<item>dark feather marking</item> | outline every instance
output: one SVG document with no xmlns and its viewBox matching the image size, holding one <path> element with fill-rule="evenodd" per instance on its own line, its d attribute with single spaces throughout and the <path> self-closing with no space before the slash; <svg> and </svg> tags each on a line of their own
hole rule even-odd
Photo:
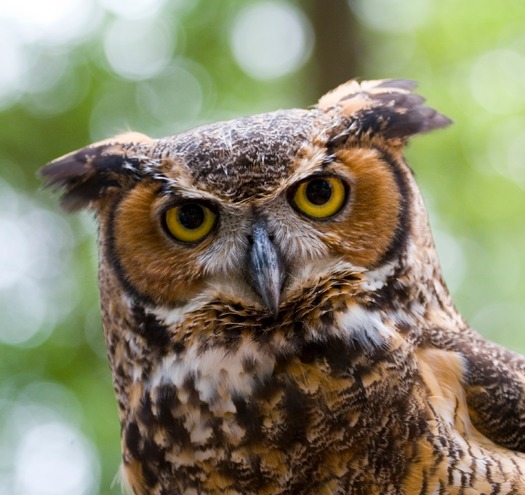
<svg viewBox="0 0 525 495">
<path fill-rule="evenodd" d="M 201 413 L 204 410 L 209 410 L 208 404 L 204 402 L 200 398 L 199 393 L 196 387 L 195 377 L 191 375 L 185 376 L 185 378 L 180 388 L 186 393 L 187 397 L 187 404 L 194 407 L 201 409 Z"/>
<path fill-rule="evenodd" d="M 362 93 L 363 97 L 369 99 L 372 106 L 358 111 L 345 121 L 343 121 L 344 128 L 337 127 L 337 133 L 327 143 L 327 155 L 330 156 L 335 148 L 343 146 L 351 136 L 358 139 L 364 136 L 369 137 L 377 135 L 387 140 L 400 138 L 405 139 L 413 135 L 426 132 L 449 125 L 452 121 L 436 111 L 424 105 L 425 99 L 418 95 L 411 93 L 400 93 L 395 91 L 369 95 L 366 91 Z M 410 89 L 416 84 L 411 81 L 399 80 L 391 80 L 383 83 L 377 87 Z M 358 97 L 360 93 L 353 93 L 342 100 Z"/>
<path fill-rule="evenodd" d="M 105 236 L 106 242 L 105 246 L 106 250 L 106 256 L 109 263 L 126 293 L 134 300 L 135 304 L 147 305 L 149 306 L 153 305 L 152 299 L 139 292 L 134 285 L 130 283 L 120 262 L 120 257 L 117 255 L 115 245 L 116 241 L 115 232 L 115 223 L 116 215 L 123 197 L 119 197 L 109 210 L 109 214 L 107 223 Z"/>
<path fill-rule="evenodd" d="M 388 152 L 382 149 L 376 148 L 379 152 L 382 160 L 388 163 L 392 172 L 398 189 L 400 200 L 399 214 L 394 235 L 387 250 L 379 261 L 377 266 L 381 266 L 394 258 L 405 249 L 411 227 L 411 215 L 410 206 L 413 201 L 412 195 L 408 184 L 408 180 L 403 169 L 407 165 L 398 163 Z"/>
<path fill-rule="evenodd" d="M 264 436 L 262 432 L 262 419 L 258 404 L 253 400 L 247 400 L 241 397 L 234 397 L 233 400 L 236 410 L 236 417 L 239 424 L 242 428 L 243 427 L 246 431 L 243 441 L 248 444 L 256 444 L 263 441 Z"/>
<path fill-rule="evenodd" d="M 125 427 L 124 431 L 124 435 L 125 443 L 130 453 L 134 458 L 139 459 L 140 457 L 139 448 L 141 436 L 138 426 L 136 422 L 131 422 Z"/>
<path fill-rule="evenodd" d="M 379 88 L 388 88 L 403 89 L 409 91 L 417 87 L 419 85 L 416 81 L 405 79 L 386 79 L 374 87 Z"/>
<path fill-rule="evenodd" d="M 217 445 L 225 445 L 227 444 L 222 426 L 223 426 L 223 418 L 219 416 L 211 416 L 207 423 L 208 426 L 212 429 L 213 435 L 213 442 Z"/>
<path fill-rule="evenodd" d="M 269 375 L 268 377 L 262 378 L 255 376 L 254 398 L 259 401 L 259 400 L 266 401 L 271 401 L 275 395 L 282 387 L 282 382 L 277 379 L 276 375 Z"/>
<path fill-rule="evenodd" d="M 137 158 L 126 157 L 123 152 L 107 154 L 109 149 L 115 149 L 116 145 L 104 145 L 96 147 L 89 147 L 46 165 L 40 172 L 46 186 L 64 190 L 61 200 L 62 206 L 68 211 L 74 211 L 88 206 L 90 202 L 97 199 L 110 187 L 120 187 L 127 181 L 135 182 L 141 179 L 140 162 Z"/>
<path fill-rule="evenodd" d="M 184 448 L 190 448 L 192 444 L 190 434 L 185 426 L 183 417 L 175 417 L 172 411 L 179 409 L 183 409 L 181 404 L 177 396 L 177 392 L 176 388 L 170 385 L 160 385 L 157 390 L 157 398 L 155 402 L 157 413 L 157 422 L 161 425 L 163 430 L 170 434 L 171 438 Z"/>
<path fill-rule="evenodd" d="M 278 444 L 281 448 L 289 448 L 296 443 L 304 444 L 307 440 L 306 433 L 308 429 L 310 419 L 308 409 L 309 400 L 301 391 L 295 383 L 287 382 L 284 389 L 284 396 L 282 405 L 286 428 L 281 433 L 279 437 Z"/>
<path fill-rule="evenodd" d="M 170 351 L 170 347 L 171 338 L 167 327 L 159 322 L 157 318 L 153 315 L 145 312 L 142 306 L 135 305 L 132 310 L 136 322 L 132 329 L 139 335 L 145 339 L 151 349 L 157 349 L 166 352 Z"/>
<path fill-rule="evenodd" d="M 171 349 L 175 354 L 182 354 L 186 349 L 186 347 L 183 341 L 179 340 L 178 341 L 172 342 Z"/>
<path fill-rule="evenodd" d="M 419 107 L 425 100 L 422 96 L 412 93 L 405 93 L 393 92 L 391 93 L 383 93 L 373 96 L 373 101 L 381 101 L 381 106 L 375 109 L 382 108 L 395 110 L 399 115 L 404 115 L 404 112 L 408 111 L 413 108 Z"/>
<path fill-rule="evenodd" d="M 146 426 L 151 426 L 155 422 L 155 418 L 153 414 L 151 397 L 149 393 L 147 393 L 141 398 L 140 404 L 137 415 L 138 419 Z"/>
<path fill-rule="evenodd" d="M 170 463 L 166 459 L 166 451 L 161 447 L 149 436 L 145 441 L 141 454 L 143 478 L 146 484 L 151 487 L 155 486 L 159 480 L 158 472 L 164 472 L 170 467 Z"/>
<path fill-rule="evenodd" d="M 363 350 L 358 342 L 346 343 L 342 339 L 335 337 L 329 337 L 321 341 L 309 342 L 301 346 L 298 356 L 302 363 L 313 363 L 317 361 L 325 360 L 330 367 L 334 375 L 338 377 L 348 377 L 353 360 L 362 354 Z M 379 354 L 378 350 L 375 355 Z"/>
<path fill-rule="evenodd" d="M 419 495 L 425 495 L 427 494 L 428 486 L 428 475 L 426 470 L 423 470 L 422 475 L 423 481 L 422 479 L 422 484 L 421 488 L 420 493 Z"/>
</svg>

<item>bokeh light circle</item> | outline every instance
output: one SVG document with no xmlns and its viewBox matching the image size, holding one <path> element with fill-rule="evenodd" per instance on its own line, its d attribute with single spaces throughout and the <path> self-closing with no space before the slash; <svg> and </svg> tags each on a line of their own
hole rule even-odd
<svg viewBox="0 0 525 495">
<path fill-rule="evenodd" d="M 140 80 L 150 78 L 162 72 L 168 64 L 170 60 L 175 47 L 175 40 L 173 30 L 169 30 L 165 24 L 159 20 L 126 20 L 122 19 L 114 22 L 107 31 L 104 40 L 104 48 L 107 60 L 115 73 L 124 78 L 135 80 Z"/>
<path fill-rule="evenodd" d="M 230 38 L 230 43 L 235 59 L 244 72 L 256 79 L 266 80 L 281 77 L 295 71 L 301 67 L 308 58 L 312 51 L 314 40 L 312 27 L 303 12 L 291 4 L 267 1 L 250 5 L 241 10 L 234 20 Z"/>
</svg>

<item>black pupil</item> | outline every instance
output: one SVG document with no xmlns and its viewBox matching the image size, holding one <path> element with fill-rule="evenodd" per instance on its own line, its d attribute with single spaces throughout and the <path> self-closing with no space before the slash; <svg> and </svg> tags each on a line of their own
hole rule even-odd
<svg viewBox="0 0 525 495">
<path fill-rule="evenodd" d="M 321 179 L 314 179 L 307 184 L 306 191 L 306 197 L 312 204 L 317 205 L 323 205 L 329 201 L 332 195 L 332 188 L 329 182 L 325 180 Z"/>
<path fill-rule="evenodd" d="M 190 230 L 194 230 L 200 227 L 203 223 L 205 218 L 205 214 L 202 206 L 195 204 L 187 204 L 180 207 L 179 210 L 178 217 L 180 222 L 185 228 Z"/>
</svg>

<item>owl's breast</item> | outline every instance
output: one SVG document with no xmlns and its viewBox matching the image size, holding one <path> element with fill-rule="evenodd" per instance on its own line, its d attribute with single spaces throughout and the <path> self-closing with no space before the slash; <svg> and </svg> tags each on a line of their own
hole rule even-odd
<svg viewBox="0 0 525 495">
<path fill-rule="evenodd" d="M 230 314 L 230 325 L 215 327 L 210 322 L 208 331 L 198 339 L 192 325 L 203 328 L 197 314 L 178 323 L 176 335 L 185 335 L 184 342 L 153 364 L 126 416 L 123 438 L 125 467 L 140 461 L 142 473 L 164 471 L 166 486 L 157 476 L 145 493 L 157 493 L 152 487 L 158 486 L 176 493 L 190 493 L 199 486 L 203 493 L 292 493 L 348 493 L 341 487 L 378 486 L 378 493 L 391 493 L 406 471 L 403 462 L 406 439 L 422 434 L 421 408 L 411 395 L 414 371 L 403 340 L 394 338 L 376 313 L 353 305 L 350 310 L 336 311 L 320 325 L 305 321 L 291 325 L 285 318 L 271 325 L 271 317 L 263 327 L 241 324 Z M 345 337 L 338 325 L 346 325 L 345 333 L 355 329 L 354 337 Z M 128 476 L 136 485 L 134 470 L 130 468 Z M 143 474 L 139 483 L 149 483 Z"/>
<path fill-rule="evenodd" d="M 465 362 L 457 352 L 415 347 L 379 313 L 361 305 L 350 304 L 325 318 L 322 325 L 305 320 L 292 326 L 282 320 L 260 326 L 241 324 L 230 313 L 228 325 L 214 326 L 209 319 L 208 331 L 197 335 L 194 325 L 203 328 L 197 312 L 181 320 L 170 330 L 181 339 L 151 359 L 149 368 L 131 385 L 123 421 L 123 453 L 125 475 L 137 493 L 152 495 L 165 493 L 204 494 L 280 494 L 359 493 L 382 494 L 434 493 L 447 486 L 445 493 L 460 493 L 455 489 L 465 484 L 464 472 L 472 472 L 480 494 L 490 492 L 492 484 L 482 475 L 486 470 L 485 460 L 491 457 L 499 468 L 490 472 L 494 483 L 509 487 L 522 486 L 515 476 L 516 467 L 472 426 L 462 386 Z M 523 459 L 517 458 L 513 462 L 525 463 Z M 139 346 L 138 340 L 130 348 Z"/>
</svg>

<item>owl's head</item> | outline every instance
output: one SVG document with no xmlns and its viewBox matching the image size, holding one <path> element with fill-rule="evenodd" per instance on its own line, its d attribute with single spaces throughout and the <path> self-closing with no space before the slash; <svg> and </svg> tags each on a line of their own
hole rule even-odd
<svg viewBox="0 0 525 495">
<path fill-rule="evenodd" d="M 401 156 L 408 137 L 450 124 L 448 119 L 423 104 L 424 99 L 410 92 L 414 84 L 404 80 L 348 82 L 323 97 L 312 110 L 286 110 L 203 126 L 183 134 L 157 139 L 131 132 L 74 152 L 47 164 L 42 173 L 49 185 L 64 189 L 63 204 L 69 211 L 87 207 L 96 213 L 100 226 L 101 261 L 109 264 L 125 296 L 157 308 L 189 307 L 216 300 L 278 317 L 279 311 L 330 279 L 336 288 L 338 277 L 357 275 L 370 290 L 385 283 L 395 270 L 423 272 L 425 250 L 431 242 L 427 232 L 426 217 L 412 174 Z"/>
</svg>

